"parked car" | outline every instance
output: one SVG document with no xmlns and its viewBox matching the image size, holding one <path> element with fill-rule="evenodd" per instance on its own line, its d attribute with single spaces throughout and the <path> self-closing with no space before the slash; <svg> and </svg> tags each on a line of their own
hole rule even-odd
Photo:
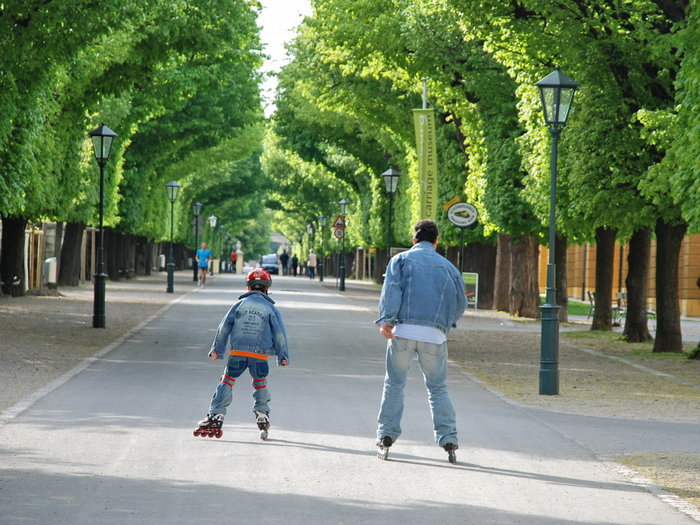
<svg viewBox="0 0 700 525">
<path fill-rule="evenodd" d="M 269 254 L 263 255 L 260 259 L 259 266 L 267 271 L 271 274 L 280 274 L 280 269 L 279 260 L 276 254 Z"/>
</svg>

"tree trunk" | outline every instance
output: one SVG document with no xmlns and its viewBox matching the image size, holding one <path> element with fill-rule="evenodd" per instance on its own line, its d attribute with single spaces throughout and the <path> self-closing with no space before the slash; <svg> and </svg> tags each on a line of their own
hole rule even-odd
<svg viewBox="0 0 700 525">
<path fill-rule="evenodd" d="M 568 322 L 568 293 L 567 270 L 567 237 L 563 236 L 557 236 L 555 246 L 555 270 L 556 303 L 560 306 L 559 315 L 559 322 Z"/>
<path fill-rule="evenodd" d="M 658 219 L 655 230 L 657 239 L 656 266 L 656 278 L 657 324 L 656 337 L 653 350 L 654 353 L 665 352 L 682 352 L 682 338 L 680 320 L 680 309 L 678 291 L 679 274 L 678 267 L 678 262 L 681 244 L 687 228 L 687 224 L 672 225 Z"/>
<path fill-rule="evenodd" d="M 509 314 L 515 316 L 533 318 L 539 318 L 540 314 L 539 305 L 538 270 L 538 257 L 539 247 L 536 239 L 531 236 L 520 235 L 512 239 L 512 253 L 510 279 L 510 295 Z"/>
<path fill-rule="evenodd" d="M 511 247 L 512 239 L 510 235 L 506 234 L 499 234 L 498 239 L 495 270 L 493 309 L 500 311 L 509 311 L 509 306 L 510 279 L 511 257 Z"/>
<path fill-rule="evenodd" d="M 494 275 L 496 259 L 496 247 L 491 244 L 479 242 L 471 242 L 465 248 L 465 263 L 464 267 L 466 272 L 473 272 L 478 274 L 478 301 L 477 308 L 484 309 L 491 309 L 493 304 L 494 287 Z"/>
<path fill-rule="evenodd" d="M 7 216 L 2 216 L 2 243 L 0 247 L 0 281 L 2 284 L 2 289 L 5 294 L 16 296 L 25 296 L 24 285 L 26 278 L 24 271 L 25 232 L 27 223 L 26 219 L 21 217 Z"/>
<path fill-rule="evenodd" d="M 631 342 L 644 342 L 652 339 L 648 329 L 647 304 L 647 292 L 651 239 L 651 227 L 645 227 L 634 232 L 630 240 L 628 258 L 628 273 L 625 280 L 627 298 L 625 322 L 623 334 L 626 341 Z"/>
<path fill-rule="evenodd" d="M 55 222 L 55 231 L 54 252 L 50 255 L 56 258 L 56 265 L 57 276 L 60 272 L 61 258 L 60 256 L 62 247 L 64 226 L 63 222 Z"/>
<path fill-rule="evenodd" d="M 104 235 L 104 250 L 105 272 L 110 280 L 115 281 L 119 279 L 119 260 L 118 256 L 120 251 L 120 236 L 112 228 L 105 228 Z"/>
<path fill-rule="evenodd" d="M 614 247 L 617 230 L 605 227 L 598 227 L 595 234 L 597 248 L 595 273 L 596 277 L 595 298 L 595 310 L 591 330 L 599 330 L 608 331 L 612 329 L 612 294 Z"/>
<path fill-rule="evenodd" d="M 85 229 L 85 225 L 80 223 L 68 223 L 65 227 L 65 235 L 61 250 L 58 278 L 58 286 L 78 286 L 80 280 L 81 260 L 81 251 L 83 234 Z"/>
</svg>

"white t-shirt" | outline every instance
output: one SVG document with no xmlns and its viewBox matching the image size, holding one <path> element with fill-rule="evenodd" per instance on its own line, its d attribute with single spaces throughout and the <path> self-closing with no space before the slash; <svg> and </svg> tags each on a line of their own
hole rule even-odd
<svg viewBox="0 0 700 525">
<path fill-rule="evenodd" d="M 414 324 L 402 323 L 394 326 L 392 332 L 396 337 L 435 344 L 443 344 L 446 340 L 446 334 L 437 328 L 428 326 Z"/>
</svg>

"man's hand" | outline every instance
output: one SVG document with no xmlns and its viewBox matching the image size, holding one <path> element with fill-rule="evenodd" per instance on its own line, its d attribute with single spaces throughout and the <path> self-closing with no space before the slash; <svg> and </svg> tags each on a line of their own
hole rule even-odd
<svg viewBox="0 0 700 525">
<path fill-rule="evenodd" d="M 396 338 L 395 337 L 392 331 L 393 327 L 392 325 L 386 324 L 382 324 L 379 328 L 380 334 L 384 337 L 388 339 L 391 339 Z"/>
<path fill-rule="evenodd" d="M 211 359 L 215 361 L 219 360 L 219 357 L 215 350 L 211 350 L 208 355 Z"/>
</svg>

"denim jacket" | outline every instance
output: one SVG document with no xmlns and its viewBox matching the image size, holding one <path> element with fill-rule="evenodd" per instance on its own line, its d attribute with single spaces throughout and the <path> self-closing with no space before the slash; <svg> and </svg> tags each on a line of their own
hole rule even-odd
<svg viewBox="0 0 700 525">
<path fill-rule="evenodd" d="M 258 291 L 252 291 L 241 295 L 222 320 L 217 330 L 211 349 L 215 351 L 220 359 L 223 359 L 226 349 L 233 349 L 267 355 L 276 355 L 279 363 L 284 359 L 289 359 L 288 354 L 286 331 L 280 313 L 274 305 L 274 301 L 265 293 Z"/>
<path fill-rule="evenodd" d="M 436 252 L 433 245 L 426 241 L 421 241 L 408 250 L 393 257 L 388 265 L 379 303 L 379 318 L 375 323 L 393 325 L 405 323 L 435 327 L 446 333 L 454 326 L 465 310 L 466 304 L 465 285 L 462 275 L 453 264 Z"/>
</svg>

